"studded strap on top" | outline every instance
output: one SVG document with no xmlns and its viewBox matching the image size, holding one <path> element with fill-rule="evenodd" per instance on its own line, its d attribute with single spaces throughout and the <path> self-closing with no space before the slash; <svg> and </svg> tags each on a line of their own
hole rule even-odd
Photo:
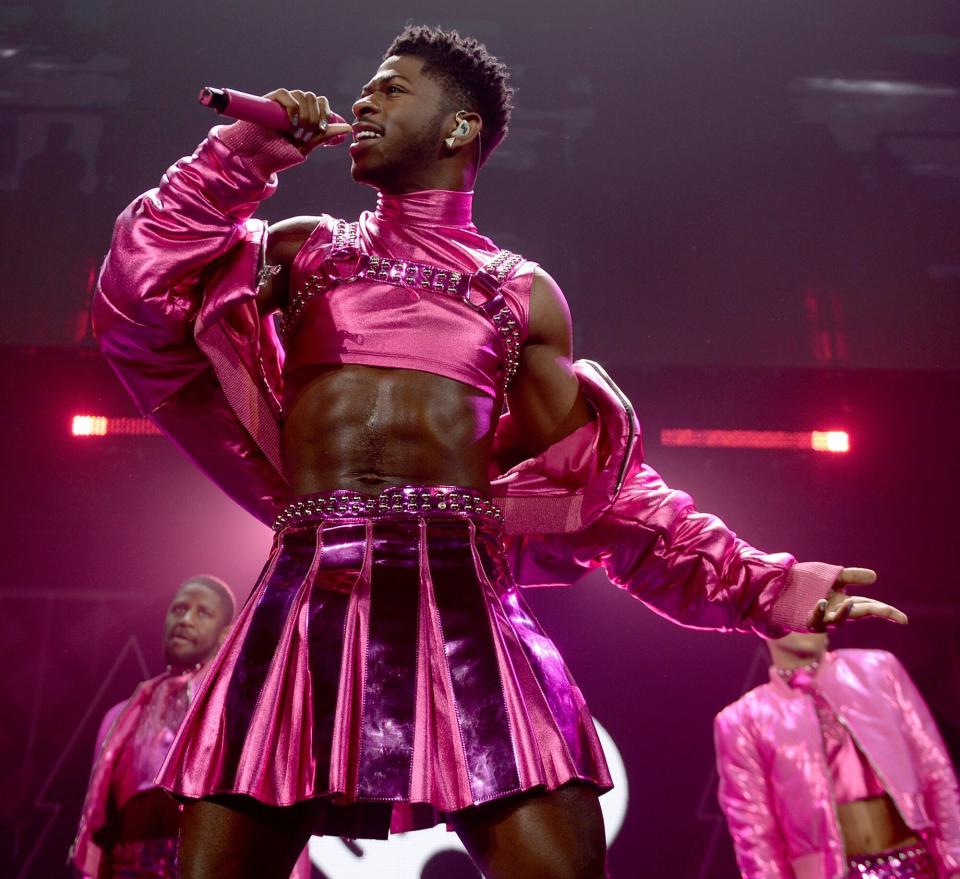
<svg viewBox="0 0 960 879">
<path fill-rule="evenodd" d="M 307 305 L 317 296 L 336 284 L 352 282 L 361 279 L 424 290 L 458 299 L 488 319 L 496 330 L 504 346 L 504 389 L 509 386 L 517 371 L 521 341 L 519 323 L 503 294 L 502 288 L 523 260 L 521 256 L 502 249 L 474 273 L 460 272 L 414 261 L 367 254 L 362 250 L 358 224 L 337 220 L 328 254 L 315 273 L 311 274 L 300 288 L 293 292 L 280 320 L 279 331 L 282 341 L 287 343 Z M 486 297 L 478 303 L 471 295 L 479 291 Z"/>
</svg>

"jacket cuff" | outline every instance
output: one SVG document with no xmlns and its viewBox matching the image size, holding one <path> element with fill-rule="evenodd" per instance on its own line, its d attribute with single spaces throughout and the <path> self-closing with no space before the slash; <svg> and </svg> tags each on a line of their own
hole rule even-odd
<svg viewBox="0 0 960 879">
<path fill-rule="evenodd" d="M 272 174 L 294 166 L 305 161 L 305 156 L 281 134 L 251 123 L 241 121 L 225 126 L 216 126 L 211 133 L 241 158 L 248 167 L 267 181 Z"/>
<path fill-rule="evenodd" d="M 788 631 L 808 631 L 807 620 L 818 602 L 827 596 L 843 567 L 817 562 L 803 562 L 794 564 L 787 573 L 784 587 L 771 606 L 769 619 L 771 626 Z"/>
</svg>

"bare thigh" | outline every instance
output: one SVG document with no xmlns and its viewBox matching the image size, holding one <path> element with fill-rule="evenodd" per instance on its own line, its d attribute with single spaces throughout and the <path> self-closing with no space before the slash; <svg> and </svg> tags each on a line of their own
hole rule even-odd
<svg viewBox="0 0 960 879">
<path fill-rule="evenodd" d="M 543 792 L 519 796 L 462 811 L 451 816 L 454 829 L 487 879 L 603 879 L 606 875 L 606 848 L 603 820 L 596 791 L 587 785 L 573 784 L 549 793 Z"/>
<path fill-rule="evenodd" d="M 267 807 L 245 797 L 226 797 L 215 800 L 190 801 L 185 805 L 181 823 L 181 841 L 180 854 L 182 879 L 288 879 L 300 853 L 307 844 L 316 820 L 317 804 L 307 803 L 285 808 Z"/>
</svg>

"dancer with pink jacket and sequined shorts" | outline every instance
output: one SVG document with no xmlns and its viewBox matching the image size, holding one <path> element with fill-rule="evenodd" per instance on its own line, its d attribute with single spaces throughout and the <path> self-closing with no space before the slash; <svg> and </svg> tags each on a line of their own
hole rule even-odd
<svg viewBox="0 0 960 879">
<path fill-rule="evenodd" d="M 611 783 L 589 712 L 567 668 L 525 604 L 519 586 L 567 584 L 600 565 L 612 581 L 681 625 L 779 634 L 861 615 L 906 619 L 892 606 L 845 594 L 848 585 L 873 583 L 874 572 L 767 555 L 747 545 L 643 463 L 638 423 L 629 402 L 597 363 L 572 361 L 570 316 L 558 286 L 541 268 L 480 235 L 470 216 L 476 174 L 507 132 L 512 96 L 506 67 L 475 41 L 452 32 L 412 26 L 397 37 L 353 106 L 349 126 L 314 92 L 272 91 L 296 128 L 291 137 L 242 122 L 219 128 L 119 217 L 93 306 L 103 351 L 142 409 L 233 498 L 277 530 L 270 558 L 170 751 L 158 781 L 185 801 L 181 858 L 187 877 L 282 877 L 311 832 L 370 838 L 447 822 L 488 877 L 596 877 L 605 875 L 605 841 L 598 797 Z M 321 214 L 266 226 L 251 216 L 277 185 L 277 174 L 348 135 L 352 177 L 378 191 L 377 207 L 353 222 Z"/>
<path fill-rule="evenodd" d="M 727 819 L 743 879 L 957 879 L 960 875 L 960 798 L 955 771 L 930 711 L 905 670 L 892 654 L 879 650 L 828 650 L 827 634 L 795 632 L 768 643 L 772 660 L 769 683 L 760 685 L 720 712 L 714 720 L 720 803 Z"/>
</svg>

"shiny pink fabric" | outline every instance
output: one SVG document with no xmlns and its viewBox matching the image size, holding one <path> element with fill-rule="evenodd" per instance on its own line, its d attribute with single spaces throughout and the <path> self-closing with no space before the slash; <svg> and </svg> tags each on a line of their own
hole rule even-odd
<svg viewBox="0 0 960 879">
<path fill-rule="evenodd" d="M 303 160 L 295 148 L 280 136 L 241 124 L 215 128 L 194 154 L 170 167 L 158 187 L 140 196 L 118 217 L 109 253 L 103 263 L 92 310 L 94 326 L 105 355 L 138 405 L 225 491 L 260 519 L 271 520 L 287 498 L 279 444 L 279 405 L 272 389 L 279 380 L 282 357 L 271 320 L 259 318 L 254 300 L 257 275 L 262 263 L 266 224 L 250 218 L 260 202 L 276 190 L 276 177 L 264 167 L 282 168 Z M 255 153 L 236 153 L 225 141 L 250 136 Z M 203 273 L 216 296 L 204 297 L 200 281 Z"/>
<path fill-rule="evenodd" d="M 178 795 L 242 794 L 279 807 L 316 797 L 333 797 L 317 832 L 369 838 L 431 826 L 449 812 L 535 788 L 555 789 L 576 779 L 605 790 L 612 785 L 593 723 L 581 694 L 554 645 L 538 625 L 510 578 L 499 545 L 499 524 L 488 517 L 449 509 L 427 513 L 317 514 L 315 520 L 289 525 L 280 532 L 261 578 L 228 637 L 171 750 L 157 781 Z M 438 487 L 389 488 L 383 495 L 459 491 Z M 357 820 L 349 832 L 341 829 L 350 816 Z"/>
<path fill-rule="evenodd" d="M 715 729 L 720 803 L 726 816 L 744 879 L 840 879 L 848 870 L 835 809 L 830 769 L 824 755 L 819 719 L 811 697 L 793 690 L 773 672 L 770 682 L 751 691 L 717 715 Z M 826 654 L 817 674 L 817 687 L 876 771 L 906 824 L 924 839 L 942 879 L 960 874 L 960 805 L 956 777 L 947 752 L 927 706 L 897 659 L 883 650 L 839 650 Z"/>
<path fill-rule="evenodd" d="M 111 879 L 180 879 L 181 875 L 179 860 L 179 841 L 176 837 L 162 839 L 142 840 L 118 844 L 113 848 Z"/>
<path fill-rule="evenodd" d="M 825 752 L 830 770 L 833 794 L 836 803 L 842 804 L 884 795 L 885 789 L 865 755 L 858 749 L 849 731 L 817 689 L 817 673 L 819 669 L 805 666 L 795 670 L 788 681 L 791 688 L 809 695 L 813 700 L 819 719 Z"/>
<path fill-rule="evenodd" d="M 494 398 L 502 391 L 504 354 L 502 340 L 491 320 L 455 297 L 439 292 L 391 285 L 364 278 L 334 284 L 313 298 L 302 314 L 288 345 L 286 367 L 288 371 L 307 365 L 345 363 L 419 370 L 458 380 Z M 365 254 L 424 263 L 466 274 L 476 271 L 500 250 L 487 238 L 479 234 L 471 219 L 473 192 L 431 191 L 397 196 L 379 195 L 376 212 L 363 212 L 359 221 L 361 248 Z M 335 226 L 334 218 L 324 217 L 293 263 L 291 289 L 302 289 L 308 277 L 320 273 L 323 260 L 328 256 Z M 525 261 L 501 290 L 519 324 L 521 342 L 526 337 L 530 290 L 536 265 Z"/>
<path fill-rule="evenodd" d="M 196 674 L 173 675 L 166 673 L 140 684 L 129 700 L 108 712 L 98 736 L 98 754 L 92 772 L 82 812 L 80 826 L 71 853 L 72 862 L 87 875 L 97 876 L 102 851 L 95 841 L 97 834 L 105 828 L 109 814 L 120 809 L 137 794 L 157 788 L 155 778 L 178 729 L 187 712 Z"/>
<path fill-rule="evenodd" d="M 866 758 L 856 746 L 851 736 L 844 730 L 845 735 L 835 735 L 829 742 L 830 747 L 827 753 L 835 799 L 838 805 L 884 795 L 885 790 Z"/>
<path fill-rule="evenodd" d="M 272 193 L 276 179 L 265 172 L 297 162 L 299 154 L 280 137 L 263 131 L 254 136 L 234 126 L 215 130 L 193 156 L 174 165 L 156 190 L 139 197 L 119 218 L 94 301 L 94 324 L 105 355 L 144 411 L 229 495 L 263 521 L 271 523 L 287 499 L 280 445 L 283 358 L 270 319 L 260 319 L 255 305 L 256 277 L 263 252 L 264 226 L 250 218 L 259 201 Z M 516 580 L 523 585 L 572 584 L 589 568 L 602 567 L 611 579 L 660 613 L 685 626 L 756 631 L 773 636 L 803 628 L 818 599 L 828 592 L 840 568 L 816 563 L 797 564 L 789 554 L 764 554 L 739 539 L 718 518 L 697 512 L 689 496 L 671 489 L 644 463 L 638 423 L 627 399 L 598 365 L 583 360 L 574 366 L 584 393 L 597 412 L 597 421 L 493 479 L 492 492 L 503 509 L 508 552 Z M 427 235 L 418 227 L 401 231 L 413 251 L 427 253 Z M 509 447 L 514 431 L 508 414 L 498 430 L 498 447 Z"/>
<path fill-rule="evenodd" d="M 849 871 L 847 879 L 937 879 L 936 866 L 923 845 L 915 845 L 903 849 L 899 849 L 872 856 L 857 856 L 849 859 Z"/>
</svg>

